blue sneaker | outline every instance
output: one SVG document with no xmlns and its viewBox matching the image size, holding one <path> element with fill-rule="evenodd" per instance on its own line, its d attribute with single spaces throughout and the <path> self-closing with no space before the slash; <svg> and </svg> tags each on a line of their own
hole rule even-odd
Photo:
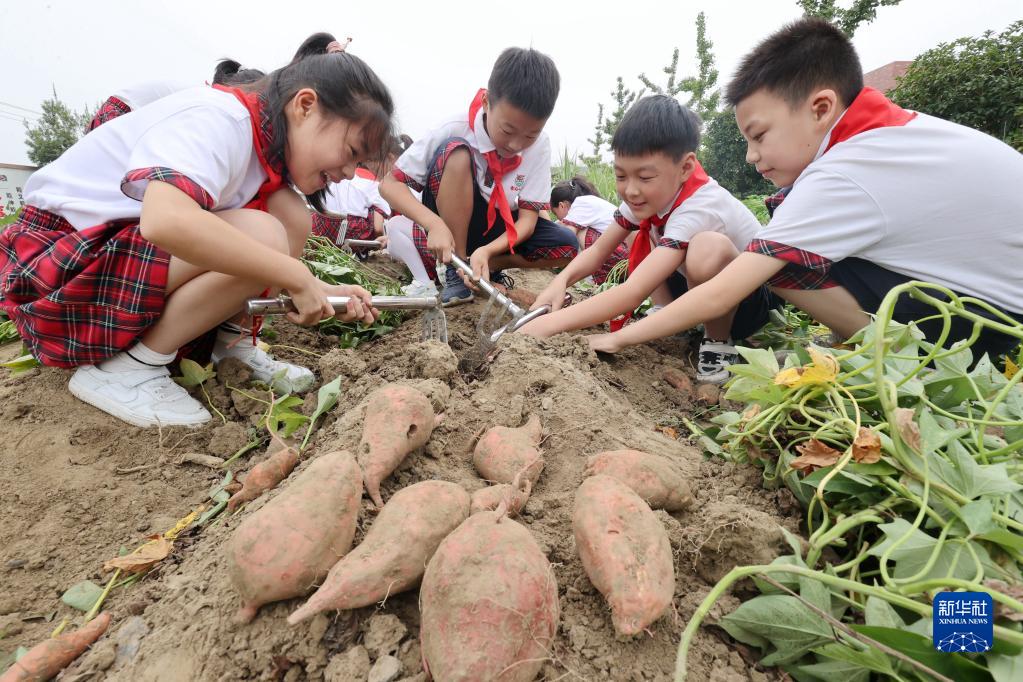
<svg viewBox="0 0 1023 682">
<path fill-rule="evenodd" d="M 446 270 L 445 279 L 445 285 L 441 295 L 442 307 L 449 307 L 473 301 L 474 296 L 471 290 L 467 287 L 462 278 L 458 269 L 451 265 L 448 265 Z"/>
</svg>

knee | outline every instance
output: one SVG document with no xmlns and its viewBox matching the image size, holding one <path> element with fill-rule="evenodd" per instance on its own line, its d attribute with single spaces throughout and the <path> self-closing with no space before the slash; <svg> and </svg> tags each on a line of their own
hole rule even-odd
<svg viewBox="0 0 1023 682">
<path fill-rule="evenodd" d="M 450 174 L 467 177 L 471 173 L 472 165 L 472 158 L 468 147 L 464 146 L 459 146 L 450 152 L 444 164 L 443 177 L 447 177 Z"/>
<path fill-rule="evenodd" d="M 707 281 L 715 276 L 737 257 L 738 252 L 734 245 L 726 235 L 715 232 L 704 232 L 696 235 L 692 238 L 687 248 L 685 268 L 689 279 L 697 281 L 701 283 Z"/>
<path fill-rule="evenodd" d="M 286 254 L 290 253 L 289 241 L 287 231 L 281 220 L 266 212 L 249 209 L 239 209 L 224 212 L 219 215 L 235 228 L 261 243 L 275 250 Z"/>
</svg>

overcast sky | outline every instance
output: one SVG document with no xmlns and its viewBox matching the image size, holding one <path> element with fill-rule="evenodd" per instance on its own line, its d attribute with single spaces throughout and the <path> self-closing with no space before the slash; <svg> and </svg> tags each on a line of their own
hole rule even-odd
<svg viewBox="0 0 1023 682">
<path fill-rule="evenodd" d="M 53 86 L 62 100 L 76 108 L 94 107 L 120 86 L 153 79 L 190 80 L 199 84 L 210 78 L 217 59 L 230 56 L 247 66 L 270 70 L 287 62 L 300 42 L 312 32 L 326 31 L 355 38 L 348 50 L 368 61 L 391 89 L 396 101 L 400 127 L 415 138 L 452 111 L 465 111 L 477 88 L 484 85 L 493 61 L 504 46 L 531 46 L 552 55 L 562 75 L 561 95 L 548 127 L 557 159 L 563 149 L 587 154 L 598 102 L 606 102 L 618 74 L 635 86 L 640 71 L 659 81 L 674 47 L 681 47 L 680 74 L 695 71 L 695 17 L 703 9 L 723 85 L 744 53 L 768 33 L 800 14 L 795 0 L 738 0 L 585 2 L 578 0 L 444 2 L 260 0 L 233 2 L 178 0 L 171 2 L 127 0 L 4 0 L 0 26 L 0 103 L 0 163 L 27 163 L 20 107 L 37 112 Z M 875 22 L 860 28 L 854 40 L 866 71 L 896 60 L 907 60 L 941 42 L 990 30 L 999 31 L 1023 16 L 1023 0 L 905 0 L 898 6 L 880 8 Z"/>
</svg>

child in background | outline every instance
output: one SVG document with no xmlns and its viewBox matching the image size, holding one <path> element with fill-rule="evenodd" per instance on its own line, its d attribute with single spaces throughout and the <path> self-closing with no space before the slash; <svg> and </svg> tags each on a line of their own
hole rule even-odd
<svg viewBox="0 0 1023 682">
<path fill-rule="evenodd" d="M 669 96 L 657 95 L 643 98 L 629 109 L 611 140 L 617 189 L 623 200 L 615 220 L 594 246 L 575 259 L 538 297 L 535 305 L 558 304 L 566 288 L 594 270 L 605 256 L 631 232 L 639 231 L 629 255 L 629 277 L 625 282 L 580 303 L 540 317 L 522 328 L 523 333 L 541 337 L 587 327 L 630 313 L 659 286 L 666 283 L 676 297 L 712 278 L 743 251 L 760 226 L 751 212 L 705 173 L 694 155 L 699 144 L 700 122 L 697 116 Z M 727 367 L 738 358 L 731 339 L 743 339 L 765 324 L 774 302 L 765 287 L 729 309 L 689 325 L 704 325 L 704 338 L 700 346 L 697 379 L 702 382 L 721 383 L 729 377 Z M 662 311 L 648 317 L 654 319 L 666 314 Z M 651 253 L 651 240 L 657 245 Z"/>
<path fill-rule="evenodd" d="M 211 419 L 205 408 L 172 380 L 167 367 L 182 345 L 215 328 L 214 362 L 233 356 L 254 369 L 254 377 L 295 392 L 312 386 L 313 375 L 304 368 L 273 360 L 257 346 L 240 311 L 244 300 L 270 288 L 288 289 L 297 309 L 288 318 L 306 326 L 334 314 L 327 295 L 349 295 L 354 299 L 343 319 L 373 321 L 368 292 L 358 287 L 333 287 L 318 281 L 298 259 L 289 256 L 290 242 L 281 222 L 265 212 L 269 198 L 293 185 L 315 206 L 322 206 L 320 195 L 327 184 L 353 175 L 357 163 L 380 156 L 390 135 L 393 101 L 385 86 L 362 61 L 345 53 L 313 56 L 285 67 L 246 88 L 197 87 L 175 93 L 98 127 L 50 164 L 35 173 L 26 186 L 26 207 L 20 219 L 0 235 L 0 307 L 14 322 L 33 355 L 46 365 L 77 368 L 68 387 L 77 397 L 125 421 L 141 426 L 199 425 Z"/>
<path fill-rule="evenodd" d="M 725 94 L 748 146 L 747 161 L 778 187 L 792 187 L 768 223 L 740 256 L 713 279 L 693 289 L 658 314 L 614 334 L 589 337 L 592 348 L 607 352 L 666 336 L 720 314 L 766 283 L 778 294 L 845 339 L 865 326 L 891 289 L 912 280 L 931 282 L 986 302 L 1009 317 L 1023 322 L 1023 282 L 1018 268 L 1023 259 L 1023 191 L 1023 157 L 1003 142 L 967 127 L 900 108 L 877 91 L 863 86 L 862 68 L 851 40 L 831 24 L 817 19 L 801 19 L 778 30 L 745 57 Z M 986 329 L 972 345 L 975 360 L 985 353 L 993 359 L 1019 343 L 1019 338 Z M 906 323 L 935 315 L 934 307 L 904 295 L 895 303 L 894 320 Z M 970 338 L 974 323 L 954 315 L 947 342 Z M 944 324 L 934 319 L 919 325 L 929 339 L 936 340 Z M 970 312 L 992 319 L 990 311 L 968 304 Z"/>
<path fill-rule="evenodd" d="M 312 234 L 330 239 L 333 243 L 339 244 L 345 239 L 372 240 L 382 237 L 384 233 L 384 221 L 390 214 L 390 208 L 379 194 L 379 182 L 375 174 L 366 167 L 356 168 L 354 177 L 328 186 L 324 201 L 325 213 L 314 213 L 312 221 Z M 341 233 L 342 221 L 347 217 L 347 229 L 343 236 Z M 356 255 L 366 254 L 365 250 L 355 249 Z"/>
<path fill-rule="evenodd" d="M 532 49 L 508 48 L 497 58 L 486 89 L 481 89 L 469 106 L 418 140 L 397 160 L 392 174 L 381 182 L 381 193 L 393 209 L 414 221 L 414 237 L 428 272 L 434 269 L 435 259 L 448 264 L 452 253 L 468 259 L 476 279 L 483 278 L 507 284 L 502 268 L 550 268 L 562 266 L 578 251 L 575 235 L 569 230 L 539 216 L 549 205 L 551 172 L 550 143 L 542 129 L 553 110 L 560 87 L 560 77 L 551 58 Z M 474 296 L 457 269 L 449 263 L 442 298 L 445 306 L 471 301 Z M 411 192 L 422 191 L 421 203 Z"/>
<path fill-rule="evenodd" d="M 592 247 L 610 224 L 614 223 L 615 206 L 601 197 L 595 187 L 582 177 L 577 176 L 569 180 L 560 182 L 552 188 L 550 200 L 551 210 L 556 216 L 559 222 L 576 230 L 580 251 Z M 599 286 L 605 282 L 611 269 L 620 262 L 628 259 L 628 241 L 617 244 L 611 255 L 603 261 L 592 275 L 593 283 Z"/>
</svg>

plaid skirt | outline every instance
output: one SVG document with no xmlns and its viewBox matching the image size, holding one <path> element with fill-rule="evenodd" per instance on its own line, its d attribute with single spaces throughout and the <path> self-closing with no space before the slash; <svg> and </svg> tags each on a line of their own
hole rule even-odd
<svg viewBox="0 0 1023 682">
<path fill-rule="evenodd" d="M 142 237 L 137 221 L 115 221 L 77 231 L 61 216 L 26 205 L 21 218 L 0 234 L 0 307 L 13 321 L 30 352 L 45 365 L 69 368 L 102 361 L 133 344 L 138 337 L 158 320 L 164 308 L 170 255 Z"/>
<path fill-rule="evenodd" d="M 96 128 L 109 121 L 131 112 L 131 108 L 124 102 L 116 97 L 111 96 L 100 106 L 95 115 L 86 128 L 86 133 L 90 132 Z"/>
<path fill-rule="evenodd" d="M 608 275 L 613 267 L 619 262 L 628 260 L 628 248 L 624 242 L 619 244 L 611 255 L 598 269 L 592 276 L 593 280 L 596 285 L 602 285 L 606 280 Z M 601 235 L 599 231 L 591 227 L 586 227 L 584 235 L 584 249 L 588 249 L 598 240 Z"/>
<path fill-rule="evenodd" d="M 336 244 L 341 244 L 341 230 L 344 219 L 314 212 L 312 220 L 312 235 L 326 237 Z M 344 234 L 344 239 L 353 239 L 366 240 L 375 239 L 376 235 L 372 221 L 370 217 L 347 216 L 347 230 Z"/>
</svg>

